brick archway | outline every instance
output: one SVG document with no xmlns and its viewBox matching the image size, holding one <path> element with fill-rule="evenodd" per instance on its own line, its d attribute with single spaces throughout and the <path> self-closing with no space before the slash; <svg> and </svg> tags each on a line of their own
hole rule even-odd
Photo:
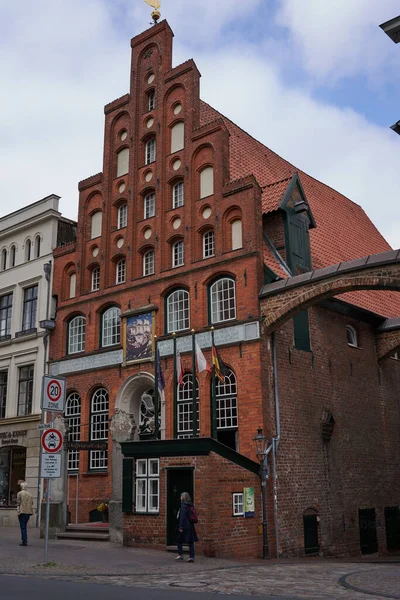
<svg viewBox="0 0 400 600">
<path fill-rule="evenodd" d="M 395 352 L 400 350 L 400 319 L 396 319 L 398 322 L 397 327 L 390 331 L 390 323 L 378 333 L 376 338 L 377 344 L 377 349 L 378 359 L 381 360 L 391 356 Z M 388 322 L 396 320 L 394 319 L 388 320 Z"/>
<path fill-rule="evenodd" d="M 262 289 L 260 295 L 261 312 L 268 332 L 275 330 L 292 317 L 296 313 L 323 300 L 349 291 L 370 289 L 391 290 L 400 291 L 400 249 L 342 263 L 296 276 L 266 285 Z"/>
</svg>

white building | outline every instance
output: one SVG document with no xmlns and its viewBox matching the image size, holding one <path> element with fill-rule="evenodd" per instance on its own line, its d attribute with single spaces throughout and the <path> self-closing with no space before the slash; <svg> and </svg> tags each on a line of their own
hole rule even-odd
<svg viewBox="0 0 400 600">
<path fill-rule="evenodd" d="M 25 480 L 33 496 L 36 510 L 38 494 L 38 476 L 40 448 L 40 432 L 38 428 L 41 418 L 40 402 L 42 377 L 47 363 L 47 332 L 39 323 L 52 317 L 52 298 L 51 294 L 53 253 L 55 247 L 71 241 L 75 238 L 75 223 L 63 218 L 58 210 L 59 196 L 51 195 L 39 201 L 0 218 L 0 526 L 17 525 L 16 504 L 19 480 Z M 31 526 L 37 522 L 33 517 L 30 521 Z"/>
</svg>

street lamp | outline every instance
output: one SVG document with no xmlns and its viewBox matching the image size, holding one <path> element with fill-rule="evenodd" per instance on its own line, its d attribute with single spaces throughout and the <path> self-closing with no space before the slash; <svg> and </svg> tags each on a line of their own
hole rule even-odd
<svg viewBox="0 0 400 600">
<path fill-rule="evenodd" d="M 256 449 L 256 453 L 260 463 L 260 468 L 259 473 L 261 484 L 262 515 L 263 552 L 263 559 L 268 559 L 268 545 L 267 530 L 266 507 L 265 505 L 266 501 L 266 485 L 269 474 L 268 456 L 273 446 L 268 444 L 268 439 L 263 434 L 262 428 L 258 428 L 257 435 L 253 439 Z"/>
</svg>

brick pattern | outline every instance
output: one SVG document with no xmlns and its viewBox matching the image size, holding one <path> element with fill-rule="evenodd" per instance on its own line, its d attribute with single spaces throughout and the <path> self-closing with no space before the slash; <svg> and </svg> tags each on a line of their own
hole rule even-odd
<svg viewBox="0 0 400 600">
<path fill-rule="evenodd" d="M 400 349 L 400 331 L 391 331 L 389 332 L 385 332 L 377 335 L 376 344 L 377 342 L 377 351 L 378 359 L 381 360 L 385 358 L 390 357 L 396 350 Z"/>
</svg>

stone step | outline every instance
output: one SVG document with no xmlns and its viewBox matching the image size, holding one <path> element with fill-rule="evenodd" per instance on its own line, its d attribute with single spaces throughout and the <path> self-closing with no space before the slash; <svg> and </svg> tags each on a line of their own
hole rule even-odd
<svg viewBox="0 0 400 600">
<path fill-rule="evenodd" d="M 63 539 L 89 541 L 102 541 L 106 542 L 109 541 L 109 533 L 100 531 L 82 531 L 70 530 L 63 532 L 57 533 L 57 539 Z"/>
<path fill-rule="evenodd" d="M 88 533 L 86 532 L 97 533 L 109 533 L 109 525 L 107 524 L 102 525 L 94 524 L 71 524 L 66 527 L 65 532 L 83 532 Z"/>
</svg>

